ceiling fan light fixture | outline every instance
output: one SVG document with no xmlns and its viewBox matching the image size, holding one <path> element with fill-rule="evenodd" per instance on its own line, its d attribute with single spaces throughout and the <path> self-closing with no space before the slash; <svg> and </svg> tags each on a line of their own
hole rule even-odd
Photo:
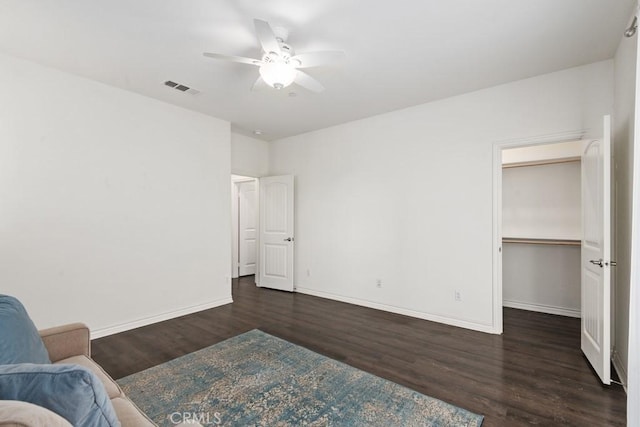
<svg viewBox="0 0 640 427">
<path fill-rule="evenodd" d="M 276 89 L 282 89 L 292 84 L 295 79 L 297 71 L 293 66 L 283 61 L 274 61 L 260 65 L 259 72 L 263 80 L 270 86 Z"/>
<path fill-rule="evenodd" d="M 260 76 L 252 85 L 251 90 L 258 90 L 266 86 L 279 90 L 287 87 L 293 83 L 307 90 L 318 93 L 324 91 L 324 86 L 314 78 L 301 69 L 330 65 L 340 62 L 344 59 L 344 51 L 321 51 L 296 54 L 292 47 L 285 43 L 289 32 L 280 28 L 272 28 L 268 22 L 258 19 L 254 19 L 256 34 L 261 47 L 262 57 L 257 59 L 223 54 L 204 52 L 203 55 L 214 59 L 230 61 L 259 67 Z M 288 95 L 295 96 L 295 92 Z"/>
</svg>

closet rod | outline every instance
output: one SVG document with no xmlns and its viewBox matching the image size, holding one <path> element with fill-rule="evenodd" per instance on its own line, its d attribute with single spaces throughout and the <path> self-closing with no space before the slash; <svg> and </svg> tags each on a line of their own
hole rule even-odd
<svg viewBox="0 0 640 427">
<path fill-rule="evenodd" d="M 525 238 L 520 238 L 506 237 L 502 239 L 503 243 L 517 243 L 524 244 L 547 245 L 575 246 L 581 246 L 581 240 L 557 239 L 547 239 Z"/>
</svg>

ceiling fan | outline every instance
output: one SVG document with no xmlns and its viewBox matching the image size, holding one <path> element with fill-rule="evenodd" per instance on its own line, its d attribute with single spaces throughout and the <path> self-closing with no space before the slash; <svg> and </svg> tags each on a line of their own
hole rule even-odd
<svg viewBox="0 0 640 427">
<path fill-rule="evenodd" d="M 206 52 L 202 54 L 207 57 L 235 62 L 252 65 L 259 67 L 259 77 L 253 85 L 251 90 L 257 90 L 266 85 L 279 90 L 295 83 L 304 88 L 314 92 L 321 92 L 325 89 L 322 84 L 301 69 L 335 64 L 341 62 L 346 55 L 341 51 L 324 51 L 296 54 L 291 46 L 286 43 L 288 32 L 280 27 L 275 30 L 265 21 L 254 18 L 255 29 L 263 52 L 261 59 L 257 59 Z"/>
</svg>

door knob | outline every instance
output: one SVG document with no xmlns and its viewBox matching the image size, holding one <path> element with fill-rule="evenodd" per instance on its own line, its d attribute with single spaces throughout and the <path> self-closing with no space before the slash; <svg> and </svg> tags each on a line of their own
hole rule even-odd
<svg viewBox="0 0 640 427">
<path fill-rule="evenodd" d="M 590 264 L 591 262 L 592 264 L 600 266 L 602 269 L 603 265 L 603 260 L 601 259 L 599 260 L 590 260 Z"/>
<path fill-rule="evenodd" d="M 283 240 L 289 242 L 293 241 L 293 238 L 290 237 L 285 239 Z"/>
</svg>

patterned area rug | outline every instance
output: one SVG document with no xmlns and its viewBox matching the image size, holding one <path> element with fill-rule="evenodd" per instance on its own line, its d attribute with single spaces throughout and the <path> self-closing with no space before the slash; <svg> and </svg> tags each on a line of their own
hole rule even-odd
<svg viewBox="0 0 640 427">
<path fill-rule="evenodd" d="M 481 426 L 483 417 L 354 368 L 258 330 L 254 330 L 201 350 L 124 378 L 118 381 L 126 394 L 160 426 L 172 426 L 183 422 L 198 421 L 204 425 L 244 426 Z"/>
</svg>

